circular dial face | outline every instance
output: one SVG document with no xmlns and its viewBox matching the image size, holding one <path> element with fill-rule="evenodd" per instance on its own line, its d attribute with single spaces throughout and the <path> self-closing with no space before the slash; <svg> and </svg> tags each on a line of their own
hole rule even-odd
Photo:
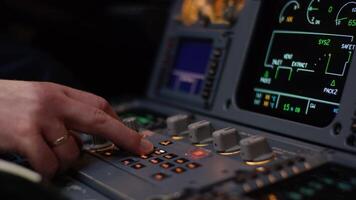
<svg viewBox="0 0 356 200">
<path fill-rule="evenodd" d="M 320 12 L 320 0 L 311 0 L 308 6 L 307 11 L 307 20 L 309 24 L 316 25 L 320 25 L 321 21 L 319 18 Z"/>
<path fill-rule="evenodd" d="M 279 23 L 292 23 L 294 19 L 294 15 L 295 11 L 299 10 L 301 8 L 299 2 L 294 0 L 292 1 L 290 1 L 285 4 L 282 9 L 279 16 Z"/>
<path fill-rule="evenodd" d="M 189 26 L 202 22 L 213 24 L 222 24 L 229 25 L 233 24 L 236 20 L 238 15 L 244 6 L 246 0 L 183 0 L 181 15 L 180 19 L 184 25 Z"/>
<path fill-rule="evenodd" d="M 344 4 L 341 8 L 340 8 L 336 16 L 335 21 L 336 26 L 337 26 L 346 27 L 344 26 L 351 27 L 355 27 L 356 25 L 356 2 L 354 1 Z"/>
</svg>

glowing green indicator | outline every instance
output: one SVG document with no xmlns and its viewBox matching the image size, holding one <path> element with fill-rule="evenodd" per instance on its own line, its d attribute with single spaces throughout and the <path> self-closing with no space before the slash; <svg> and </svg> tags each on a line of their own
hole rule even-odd
<svg viewBox="0 0 356 200">
<path fill-rule="evenodd" d="M 330 84 L 331 87 L 335 87 L 336 85 L 336 80 L 333 80 Z"/>
<path fill-rule="evenodd" d="M 332 13 L 333 11 L 333 6 L 330 6 L 328 9 L 328 13 Z"/>
<path fill-rule="evenodd" d="M 318 42 L 319 45 L 322 46 L 330 46 L 331 42 L 331 39 L 319 39 Z"/>
<path fill-rule="evenodd" d="M 269 78 L 270 74 L 269 76 L 269 71 L 265 71 L 264 76 L 264 78 Z"/>
<path fill-rule="evenodd" d="M 355 27 L 356 25 L 356 19 L 351 19 L 349 20 L 348 21 L 348 26 L 351 27 Z"/>
</svg>

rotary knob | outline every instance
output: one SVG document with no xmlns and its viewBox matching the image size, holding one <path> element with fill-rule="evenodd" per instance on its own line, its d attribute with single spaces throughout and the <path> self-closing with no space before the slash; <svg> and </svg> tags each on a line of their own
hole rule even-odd
<svg viewBox="0 0 356 200">
<path fill-rule="evenodd" d="M 126 118 L 122 120 L 123 124 L 129 128 L 137 132 L 140 130 L 138 129 L 140 129 L 138 124 L 137 121 L 136 117 L 130 117 Z"/>
<path fill-rule="evenodd" d="M 94 136 L 85 134 L 81 134 L 80 136 L 82 141 L 83 141 L 83 148 L 90 151 L 99 152 L 106 151 L 114 148 L 115 146 L 112 142 L 104 138 L 98 136 Z"/>
<path fill-rule="evenodd" d="M 190 122 L 190 116 L 185 114 L 178 114 L 180 115 L 175 115 L 167 118 L 166 121 L 168 132 L 168 134 L 173 136 L 178 135 L 186 134 L 187 132 L 188 126 Z"/>
<path fill-rule="evenodd" d="M 268 160 L 272 159 L 274 155 L 272 150 L 266 138 L 262 136 L 255 135 L 244 139 L 240 141 L 241 153 L 240 152 L 241 157 L 244 161 L 253 162 L 259 162 Z"/>
<path fill-rule="evenodd" d="M 225 153 L 236 152 L 240 148 L 239 146 L 240 136 L 235 128 L 226 128 L 215 131 L 213 134 L 213 140 L 214 148 L 217 152 L 221 153 Z"/>
<path fill-rule="evenodd" d="M 189 134 L 190 141 L 194 144 L 204 144 L 209 142 L 212 141 L 212 136 L 213 128 L 210 121 L 203 120 L 191 124 L 188 126 Z"/>
</svg>

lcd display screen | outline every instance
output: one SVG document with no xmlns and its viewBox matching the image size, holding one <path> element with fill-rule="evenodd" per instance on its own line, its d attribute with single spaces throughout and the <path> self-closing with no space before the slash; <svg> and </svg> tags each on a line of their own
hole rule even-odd
<svg viewBox="0 0 356 200">
<path fill-rule="evenodd" d="M 168 85 L 168 89 L 192 95 L 198 95 L 201 93 L 204 83 L 212 49 L 212 40 L 197 39 L 189 38 L 181 38 L 178 43 L 173 66 L 169 75 Z"/>
<path fill-rule="evenodd" d="M 311 0 L 307 1 L 287 0 L 277 0 L 272 3 L 268 1 L 263 1 L 257 26 L 245 66 L 236 99 L 240 108 L 281 118 L 321 127 L 325 127 L 331 123 L 339 111 L 340 102 L 355 48 L 356 22 L 356 2 L 343 0 L 331 1 Z"/>
</svg>

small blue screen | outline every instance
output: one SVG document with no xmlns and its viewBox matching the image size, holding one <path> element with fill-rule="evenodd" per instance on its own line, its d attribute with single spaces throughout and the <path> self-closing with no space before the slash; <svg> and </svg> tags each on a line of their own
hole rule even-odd
<svg viewBox="0 0 356 200">
<path fill-rule="evenodd" d="M 205 78 L 205 74 L 208 66 L 212 49 L 212 40 L 192 39 L 181 39 L 178 45 L 176 53 L 176 58 L 173 67 L 168 84 L 168 87 L 173 90 L 191 94 L 196 95 L 200 94 L 201 90 L 202 90 Z"/>
</svg>

